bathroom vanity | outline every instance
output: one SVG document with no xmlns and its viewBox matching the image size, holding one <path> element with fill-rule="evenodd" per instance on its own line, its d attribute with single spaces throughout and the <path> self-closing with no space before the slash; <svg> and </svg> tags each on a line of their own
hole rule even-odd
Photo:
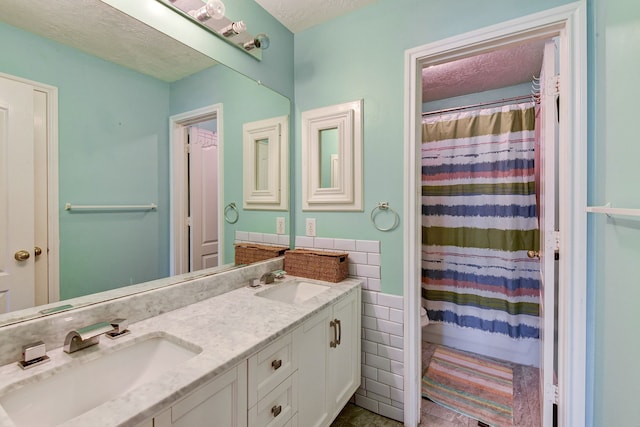
<svg viewBox="0 0 640 427">
<path fill-rule="evenodd" d="M 238 281 L 231 290 L 129 324 L 129 334 L 113 340 L 102 337 L 99 344 L 68 354 L 63 351 L 60 342 L 56 348 L 49 344 L 50 362 L 24 371 L 14 362 L 0 367 L 0 426 L 54 425 L 75 426 L 259 426 L 328 426 L 360 385 L 360 280 L 348 279 L 337 284 L 292 277 L 288 277 L 273 284 L 250 288 L 248 277 L 259 277 L 263 270 L 274 266 L 273 261 L 228 275 Z M 98 304 L 91 308 L 101 316 L 126 317 L 127 298 L 122 298 L 122 310 L 105 310 Z M 150 305 L 168 296 L 159 288 L 145 302 Z M 67 322 L 71 331 L 78 319 Z M 30 332 L 35 339 L 39 330 L 31 328 Z M 195 284 L 182 283 L 185 291 Z M 204 286 L 195 288 L 203 295 Z"/>
</svg>

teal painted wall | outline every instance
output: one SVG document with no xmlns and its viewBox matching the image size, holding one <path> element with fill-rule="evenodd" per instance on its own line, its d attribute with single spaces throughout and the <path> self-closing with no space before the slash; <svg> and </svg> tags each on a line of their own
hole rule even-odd
<svg viewBox="0 0 640 427">
<path fill-rule="evenodd" d="M 234 201 L 240 212 L 238 221 L 234 224 L 225 223 L 225 234 L 224 263 L 234 262 L 233 240 L 236 230 L 269 233 L 276 234 L 276 217 L 282 216 L 286 218 L 286 233 L 290 225 L 289 212 L 256 210 L 246 210 L 242 209 L 243 191 L 242 134 L 243 124 L 260 120 L 281 116 L 288 116 L 290 111 L 290 103 L 287 98 L 222 65 L 219 65 L 171 84 L 171 114 L 177 114 L 220 102 L 223 106 L 224 160 L 224 206 Z"/>
<path fill-rule="evenodd" d="M 358 99 L 364 99 L 364 212 L 337 213 L 333 212 L 302 212 L 300 202 L 296 202 L 295 234 L 304 235 L 305 218 L 313 217 L 317 218 L 317 236 L 380 240 L 382 252 L 381 286 L 383 292 L 402 295 L 403 223 L 395 231 L 383 233 L 373 228 L 369 220 L 370 211 L 381 201 L 386 201 L 403 217 L 404 153 L 404 54 L 407 49 L 564 4 L 570 2 L 559 0 L 529 1 L 495 0 L 484 1 L 462 0 L 454 2 L 443 0 L 380 0 L 369 6 L 302 32 L 295 35 L 295 83 L 296 149 L 299 153 L 300 135 L 300 115 L 303 111 Z M 299 159 L 295 166 L 295 176 L 300 177 L 302 172 Z M 300 189 L 296 188 L 296 198 L 301 198 Z"/>
<path fill-rule="evenodd" d="M 640 298 L 640 219 L 636 218 L 590 215 L 589 244 L 589 323 L 591 353 L 589 370 L 593 372 L 588 408 L 593 408 L 592 426 L 623 426 L 639 424 L 640 408 L 636 400 L 640 393 L 640 374 L 637 368 L 640 352 L 638 302 Z M 602 205 L 610 201 L 615 208 L 640 208 L 640 194 L 637 189 L 640 176 L 638 161 L 640 154 L 637 132 L 638 114 L 637 101 L 640 97 L 640 83 L 637 78 L 640 65 L 640 3 L 621 0 L 594 0 L 589 2 L 589 51 L 590 55 L 589 110 L 590 117 L 589 186 L 588 198 L 591 205 Z"/>
<path fill-rule="evenodd" d="M 4 24 L 0 24 L 0 37 L 3 41 L 3 52 L 0 58 L 0 72 L 55 86 L 59 88 L 59 162 L 60 278 L 62 299 L 162 277 L 168 275 L 168 131 L 166 122 L 169 112 L 169 85 L 160 81 Z M 63 210 L 66 202 L 77 204 L 125 204 L 158 203 L 157 212 L 137 213 L 77 213 Z"/>
</svg>

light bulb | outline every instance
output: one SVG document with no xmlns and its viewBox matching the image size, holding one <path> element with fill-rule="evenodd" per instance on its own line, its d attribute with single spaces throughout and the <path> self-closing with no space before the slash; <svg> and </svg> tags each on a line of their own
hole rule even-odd
<svg viewBox="0 0 640 427">
<path fill-rule="evenodd" d="M 228 37 L 236 35 L 246 31 L 246 25 L 243 21 L 239 21 L 237 22 L 233 22 L 227 26 L 220 30 L 220 32 L 224 37 Z"/>
<path fill-rule="evenodd" d="M 193 16 L 197 19 L 202 22 L 212 18 L 218 20 L 223 18 L 225 13 L 225 8 L 224 3 L 220 0 L 209 0 L 204 6 L 194 12 Z"/>
<path fill-rule="evenodd" d="M 256 36 L 252 41 L 247 42 L 243 45 L 244 49 L 248 51 L 257 48 L 264 50 L 268 48 L 270 44 L 270 40 L 266 34 L 261 33 Z"/>
</svg>

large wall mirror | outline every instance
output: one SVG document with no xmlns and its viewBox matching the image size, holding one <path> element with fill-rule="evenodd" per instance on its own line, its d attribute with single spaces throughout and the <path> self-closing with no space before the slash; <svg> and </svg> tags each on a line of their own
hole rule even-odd
<svg viewBox="0 0 640 427">
<path fill-rule="evenodd" d="M 55 191 L 35 197 L 35 201 L 58 207 L 47 216 L 57 219 L 48 228 L 58 229 L 59 249 L 52 241 L 51 273 L 58 282 L 54 290 L 46 282 L 44 296 L 34 303 L 49 305 L 25 309 L 3 288 L 7 282 L 0 282 L 0 314 L 0 325 L 34 317 L 43 308 L 65 305 L 66 300 L 96 302 L 101 298 L 89 296 L 116 289 L 123 296 L 137 284 L 155 281 L 144 288 L 174 283 L 186 277 L 171 278 L 172 273 L 209 274 L 234 262 L 234 243 L 237 234 L 276 235 L 276 218 L 284 216 L 289 229 L 289 213 L 246 211 L 242 209 L 243 191 L 243 124 L 273 117 L 290 115 L 290 102 L 286 97 L 145 25 L 101 1 L 34 2 L 42 5 L 14 0 L 1 5 L 0 32 L 4 47 L 0 62 L 0 82 L 14 79 L 27 85 L 31 81 L 57 90 L 57 152 L 44 155 L 56 161 Z M 182 271 L 174 271 L 171 261 L 176 244 L 172 236 L 172 205 L 179 202 L 187 214 L 196 209 L 188 203 L 208 199 L 215 199 L 217 204 L 204 219 L 207 234 L 195 232 L 207 242 L 217 240 L 217 252 L 201 265 L 188 261 Z M 188 140 L 191 146 L 185 170 L 201 169 L 198 181 L 218 193 L 204 197 L 201 188 L 171 189 L 177 172 L 172 164 L 172 143 Z M 179 128 L 185 138 L 174 138 L 170 131 L 170 118 L 216 105 L 214 115 Z M 35 252 L 23 265 L 13 257 L 15 250 L 4 241 L 0 243 L 0 270 L 21 273 L 29 263 L 36 264 Z M 223 208 L 232 203 L 238 208 L 238 218 L 233 224 L 224 221 Z M 192 230 L 185 233 L 194 241 L 197 237 Z M 6 180 L 10 187 L 17 179 Z M 194 271 L 204 267 L 214 267 L 208 270 Z"/>
</svg>

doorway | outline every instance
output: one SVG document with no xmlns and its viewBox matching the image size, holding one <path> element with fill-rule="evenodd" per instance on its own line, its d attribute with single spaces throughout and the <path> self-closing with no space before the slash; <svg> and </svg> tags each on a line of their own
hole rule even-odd
<svg viewBox="0 0 640 427">
<path fill-rule="evenodd" d="M 504 46 L 539 39 L 559 38 L 560 75 L 566 76 L 558 94 L 563 101 L 560 110 L 558 178 L 559 186 L 559 238 L 562 256 L 558 262 L 560 290 L 558 298 L 562 313 L 558 323 L 558 425 L 584 425 L 585 355 L 585 244 L 586 216 L 584 210 L 586 198 L 586 147 L 584 142 L 586 133 L 585 83 L 585 8 L 583 3 L 575 3 L 413 49 L 406 53 L 407 85 L 407 109 L 406 168 L 409 172 L 405 181 L 406 204 L 405 209 L 405 358 L 405 424 L 416 426 L 420 416 L 420 381 L 421 375 L 419 346 L 421 342 L 420 313 L 421 241 L 421 213 L 419 207 L 421 192 L 419 142 L 421 138 L 422 85 L 421 70 L 426 66 L 444 63 L 492 51 Z M 544 389 L 545 404 L 553 403 L 554 389 Z M 550 426 L 547 420 L 542 426 Z"/>
<path fill-rule="evenodd" d="M 5 74 L 0 74 L 0 153 L 0 170 L 4 172 L 0 178 L 0 198 L 7 209 L 0 213 L 0 240 L 0 313 L 27 308 L 59 300 L 58 179 L 57 144 L 57 88 Z"/>
<path fill-rule="evenodd" d="M 180 274 L 217 266 L 223 263 L 223 224 L 219 210 L 220 202 L 223 198 L 223 161 L 222 105 L 218 104 L 176 115 L 170 117 L 171 175 L 171 274 Z"/>
</svg>

